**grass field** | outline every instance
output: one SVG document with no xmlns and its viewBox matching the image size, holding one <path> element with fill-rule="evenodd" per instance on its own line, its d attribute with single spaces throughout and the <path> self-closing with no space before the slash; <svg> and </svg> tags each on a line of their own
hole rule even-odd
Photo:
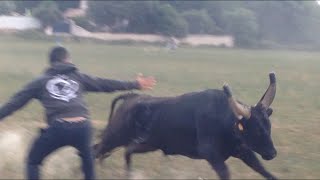
<svg viewBox="0 0 320 180">
<path fill-rule="evenodd" d="M 255 104 L 261 97 L 268 85 L 268 73 L 272 70 L 276 72 L 278 80 L 278 91 L 273 105 L 274 113 L 272 117 L 272 135 L 279 155 L 274 160 L 263 162 L 267 169 L 280 178 L 289 179 L 320 179 L 320 98 L 318 94 L 320 89 L 320 53 L 314 52 L 263 50 L 238 50 L 203 48 L 181 48 L 174 52 L 167 52 L 163 48 L 139 45 L 135 46 L 113 46 L 101 43 L 97 44 L 86 42 L 65 42 L 66 47 L 70 49 L 74 62 L 84 72 L 103 77 L 127 80 L 132 80 L 137 73 L 141 72 L 146 75 L 153 75 L 158 80 L 158 84 L 153 91 L 145 92 L 156 96 L 167 95 L 178 95 L 186 92 L 202 90 L 208 88 L 221 88 L 224 82 L 228 82 L 237 98 L 251 105 Z M 47 66 L 47 53 L 53 42 L 23 40 L 19 38 L 0 36 L 0 104 L 7 101 L 9 97 L 26 83 L 41 73 Z M 17 112 L 0 123 L 0 178 L 8 179 L 23 178 L 24 162 L 29 145 L 37 134 L 43 120 L 43 110 L 37 101 L 33 101 L 22 110 Z M 205 161 L 193 160 L 180 156 L 173 156 L 165 157 L 159 152 L 134 156 L 133 163 L 136 178 L 179 179 L 192 178 L 218 178 Z M 80 161 L 72 148 L 64 148 L 51 155 L 44 163 L 43 174 L 44 178 L 82 178 L 80 171 Z M 111 99 L 120 93 L 111 94 L 90 94 L 86 96 L 95 124 L 96 135 L 107 123 L 106 119 Z M 123 151 L 121 150 L 114 154 L 101 165 L 97 163 L 96 167 L 98 178 L 125 178 L 124 168 Z M 252 179 L 263 178 L 238 160 L 230 158 L 227 162 L 230 168 L 232 178 L 237 179 L 248 178 Z"/>
</svg>

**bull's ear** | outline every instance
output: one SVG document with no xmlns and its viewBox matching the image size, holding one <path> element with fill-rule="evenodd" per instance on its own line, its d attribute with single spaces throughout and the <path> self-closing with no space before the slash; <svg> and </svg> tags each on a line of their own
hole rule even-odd
<svg viewBox="0 0 320 180">
<path fill-rule="evenodd" d="M 238 123 L 238 127 L 239 131 L 243 131 L 244 129 L 243 125 L 240 123 Z"/>
<path fill-rule="evenodd" d="M 247 119 L 250 119 L 251 113 L 251 109 L 244 105 L 240 103 L 236 100 L 233 98 L 231 90 L 229 86 L 225 83 L 223 87 L 223 90 L 226 95 L 228 98 L 229 104 L 233 112 L 238 119 L 241 120 L 243 117 Z"/>
<path fill-rule="evenodd" d="M 272 108 L 268 108 L 266 111 L 268 116 L 271 116 L 273 112 L 273 109 Z"/>
</svg>

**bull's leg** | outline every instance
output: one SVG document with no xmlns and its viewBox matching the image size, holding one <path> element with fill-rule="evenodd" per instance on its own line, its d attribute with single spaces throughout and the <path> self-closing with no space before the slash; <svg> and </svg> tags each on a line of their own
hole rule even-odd
<svg viewBox="0 0 320 180">
<path fill-rule="evenodd" d="M 208 161 L 212 167 L 217 173 L 220 179 L 230 179 L 230 174 L 228 168 L 224 162 L 216 162 L 209 160 Z"/>
<path fill-rule="evenodd" d="M 132 143 L 127 146 L 124 156 L 125 156 L 126 166 L 126 172 L 128 177 L 130 177 L 131 171 L 131 155 L 135 153 L 143 153 L 147 152 L 154 151 L 157 149 L 153 147 L 152 147 L 147 144 L 142 144 Z"/>
<path fill-rule="evenodd" d="M 239 154 L 238 157 L 240 159 L 247 165 L 257 172 L 263 176 L 268 179 L 277 179 L 277 178 L 267 171 L 263 166 L 255 155 L 253 151 L 249 150 L 245 150 Z"/>
<path fill-rule="evenodd" d="M 225 160 L 220 154 L 218 151 L 214 150 L 212 145 L 208 144 L 203 144 L 201 145 L 200 145 L 198 149 L 199 149 L 200 156 L 207 160 L 208 162 L 216 172 L 220 179 L 230 179 L 230 174 L 227 166 L 224 162 Z"/>
<path fill-rule="evenodd" d="M 94 152 L 95 158 L 96 158 L 100 159 L 100 161 L 107 157 L 111 155 L 112 151 L 116 148 L 128 144 L 129 138 L 130 137 L 125 137 L 120 134 L 109 133 L 109 134 L 104 137 L 98 144 L 94 145 Z"/>
<path fill-rule="evenodd" d="M 219 132 L 219 130 L 212 129 L 216 127 L 208 126 L 208 125 L 215 121 L 214 118 L 211 118 L 206 116 L 202 114 L 199 114 L 197 118 L 198 120 L 196 125 L 197 129 L 198 148 L 198 152 L 200 156 L 208 161 L 208 162 L 216 172 L 218 175 L 220 179 L 230 179 L 230 174 L 228 168 L 224 162 L 228 157 L 223 156 L 220 150 L 221 146 L 222 145 L 215 142 L 220 142 L 215 140 L 215 138 L 219 139 L 218 135 L 213 133 L 214 132 Z"/>
</svg>

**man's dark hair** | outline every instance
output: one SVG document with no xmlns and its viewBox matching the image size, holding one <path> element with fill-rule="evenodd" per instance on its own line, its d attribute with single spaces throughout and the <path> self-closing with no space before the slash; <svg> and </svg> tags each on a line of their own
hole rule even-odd
<svg viewBox="0 0 320 180">
<path fill-rule="evenodd" d="M 49 60 L 51 65 L 52 65 L 58 62 L 61 62 L 68 58 L 69 54 L 66 48 L 59 46 L 53 48 L 52 49 L 49 55 Z"/>
</svg>

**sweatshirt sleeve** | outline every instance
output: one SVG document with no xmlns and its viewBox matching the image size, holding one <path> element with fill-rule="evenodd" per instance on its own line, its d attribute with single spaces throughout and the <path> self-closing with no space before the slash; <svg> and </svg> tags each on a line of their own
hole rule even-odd
<svg viewBox="0 0 320 180">
<path fill-rule="evenodd" d="M 25 86 L 22 90 L 18 92 L 13 96 L 12 96 L 8 102 L 3 105 L 0 109 L 0 120 L 10 115 L 14 112 L 21 108 L 26 104 L 33 98 L 37 98 L 36 97 L 39 92 L 40 84 L 39 86 L 39 81 L 33 81 Z"/>
<path fill-rule="evenodd" d="M 140 89 L 140 86 L 138 82 L 136 81 L 121 81 L 108 79 L 95 77 L 90 76 L 85 74 L 81 74 L 81 80 L 83 85 L 85 89 L 83 90 L 90 92 L 112 92 L 120 90 L 127 90 Z"/>
</svg>

